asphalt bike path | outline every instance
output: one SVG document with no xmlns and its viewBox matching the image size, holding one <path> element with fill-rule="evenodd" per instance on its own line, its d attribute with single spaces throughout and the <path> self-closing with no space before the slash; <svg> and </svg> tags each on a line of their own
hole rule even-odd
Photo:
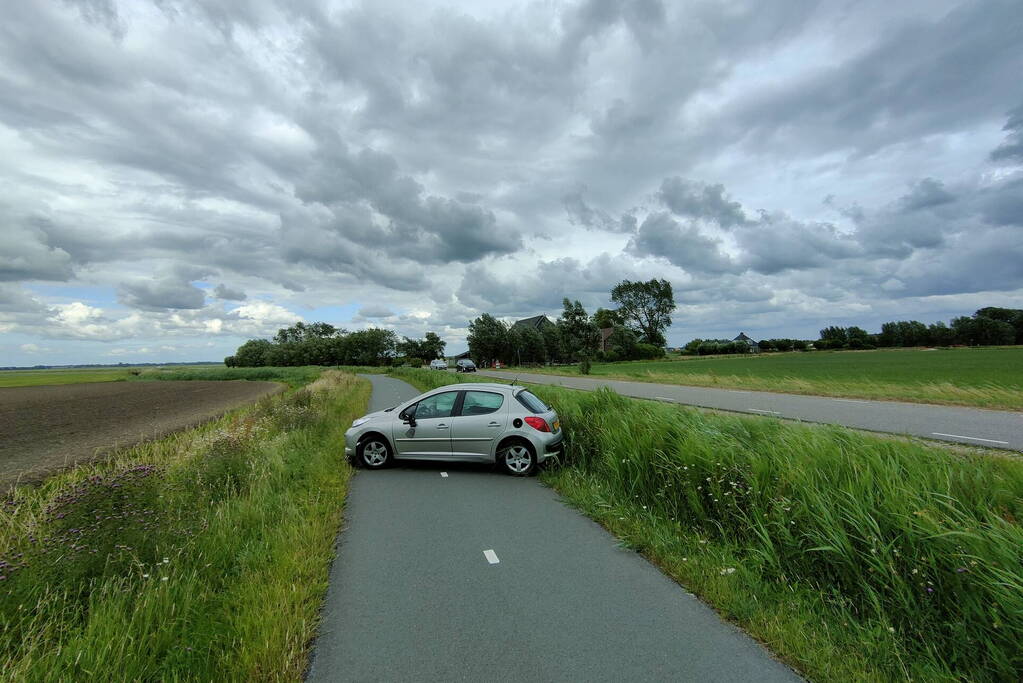
<svg viewBox="0 0 1023 683">
<path fill-rule="evenodd" d="M 620 394 L 627 396 L 765 416 L 839 425 L 873 431 L 908 435 L 986 447 L 1023 451 L 1023 413 L 888 401 L 876 401 L 753 391 L 733 390 L 579 377 L 485 370 L 478 373 L 495 378 L 585 390 L 608 387 Z"/>
<path fill-rule="evenodd" d="M 321 624 L 308 676 L 309 681 L 734 681 L 795 681 L 799 678 L 751 638 L 728 623 L 636 553 L 622 548 L 603 528 L 562 503 L 554 492 L 532 478 L 513 478 L 488 466 L 419 462 L 379 471 L 360 470 L 352 481 L 337 553 L 331 571 Z M 405 382 L 374 374 L 370 411 L 388 407 L 421 393 Z"/>
</svg>

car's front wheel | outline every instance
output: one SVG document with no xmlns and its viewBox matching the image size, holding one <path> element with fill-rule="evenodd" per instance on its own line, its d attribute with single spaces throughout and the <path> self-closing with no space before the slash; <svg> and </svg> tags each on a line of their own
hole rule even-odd
<svg viewBox="0 0 1023 683">
<path fill-rule="evenodd" d="M 505 446 L 499 451 L 498 459 L 506 472 L 513 476 L 528 476 L 536 469 L 537 461 L 535 453 L 532 447 L 524 442 L 516 441 Z"/>
<path fill-rule="evenodd" d="M 389 446 L 385 440 L 379 437 L 371 436 L 360 442 L 358 449 L 358 456 L 362 465 L 370 469 L 380 469 L 389 465 L 392 459 L 391 451 Z"/>
</svg>

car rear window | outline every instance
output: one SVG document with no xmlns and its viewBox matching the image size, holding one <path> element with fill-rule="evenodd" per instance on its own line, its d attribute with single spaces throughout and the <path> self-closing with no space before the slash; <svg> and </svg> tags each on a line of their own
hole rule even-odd
<svg viewBox="0 0 1023 683">
<path fill-rule="evenodd" d="M 465 416 L 490 414 L 497 411 L 503 403 L 503 397 L 499 394 L 490 392 L 476 391 L 466 391 L 463 402 L 461 415 Z"/>
<path fill-rule="evenodd" d="M 516 395 L 517 400 L 526 408 L 535 414 L 547 412 L 551 409 L 537 397 L 527 390 L 523 390 Z"/>
</svg>

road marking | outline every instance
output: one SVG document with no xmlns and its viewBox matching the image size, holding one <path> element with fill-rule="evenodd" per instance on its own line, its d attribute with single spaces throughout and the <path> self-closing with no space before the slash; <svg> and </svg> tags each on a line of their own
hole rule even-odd
<svg viewBox="0 0 1023 683">
<path fill-rule="evenodd" d="M 446 478 L 448 477 L 448 473 L 446 472 L 441 472 L 440 475 L 441 477 Z"/>
<path fill-rule="evenodd" d="M 761 409 L 747 409 L 752 412 L 771 414 L 781 414 L 777 411 L 765 410 Z"/>
<path fill-rule="evenodd" d="M 976 437 L 941 433 L 932 433 L 932 435 L 936 435 L 940 436 L 965 439 L 1008 445 L 1008 441 L 995 440 Z"/>
<path fill-rule="evenodd" d="M 484 555 L 489 563 L 490 564 L 496 564 L 500 562 L 494 550 L 493 549 L 489 549 L 484 551 Z"/>
<path fill-rule="evenodd" d="M 676 400 L 674 399 L 665 397 L 657 396 L 654 398 L 663 401 L 673 402 Z"/>
<path fill-rule="evenodd" d="M 844 399 L 836 398 L 835 401 L 852 403 L 856 403 L 867 404 L 871 402 L 867 401 L 857 400 Z"/>
</svg>

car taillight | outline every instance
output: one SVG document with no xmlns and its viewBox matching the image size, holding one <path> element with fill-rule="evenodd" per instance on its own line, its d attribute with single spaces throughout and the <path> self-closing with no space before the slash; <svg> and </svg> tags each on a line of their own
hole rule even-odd
<svg viewBox="0 0 1023 683">
<path fill-rule="evenodd" d="M 533 416 L 524 417 L 524 421 L 529 425 L 535 429 L 542 432 L 552 432 L 546 421 L 542 418 Z"/>
</svg>

